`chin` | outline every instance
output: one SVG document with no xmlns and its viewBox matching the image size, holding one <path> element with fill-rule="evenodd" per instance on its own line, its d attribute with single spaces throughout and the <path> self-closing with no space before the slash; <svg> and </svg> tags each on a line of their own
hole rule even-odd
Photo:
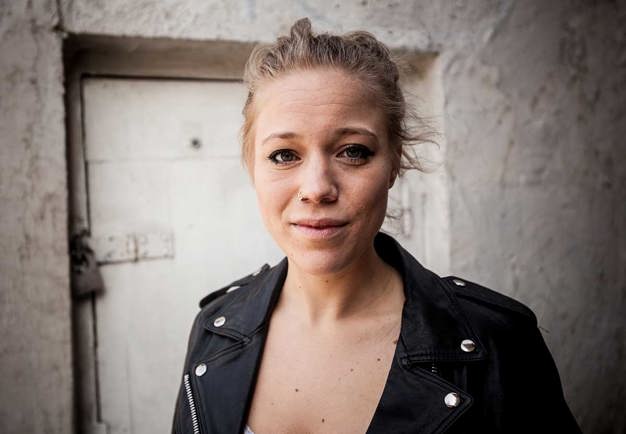
<svg viewBox="0 0 626 434">
<path fill-rule="evenodd" d="M 344 255 L 329 254 L 328 252 L 318 251 L 298 251 L 289 255 L 289 261 L 299 269 L 307 274 L 316 275 L 328 275 L 337 273 L 344 269 L 351 261 Z"/>
<path fill-rule="evenodd" d="M 286 250 L 290 262 L 303 272 L 313 275 L 326 275 L 335 274 L 342 271 L 360 258 L 364 252 L 361 249 L 367 246 L 359 246 L 359 241 L 347 239 L 343 239 L 340 243 L 324 247 L 307 245 L 291 246 L 291 248 Z"/>
<path fill-rule="evenodd" d="M 329 275 L 338 273 L 360 260 L 369 248 L 373 249 L 373 240 L 378 230 L 359 224 L 350 224 L 345 230 L 327 239 L 313 239 L 290 228 L 272 233 L 273 237 L 281 249 L 287 256 L 291 265 L 301 271 L 311 275 Z"/>
</svg>

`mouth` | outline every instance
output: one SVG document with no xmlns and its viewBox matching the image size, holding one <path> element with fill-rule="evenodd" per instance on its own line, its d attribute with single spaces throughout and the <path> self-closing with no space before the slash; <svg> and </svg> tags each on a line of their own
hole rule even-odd
<svg viewBox="0 0 626 434">
<path fill-rule="evenodd" d="M 292 222 L 291 224 L 298 232 L 308 238 L 319 239 L 325 239 L 330 238 L 342 232 L 343 228 L 347 226 L 348 222 L 344 220 L 332 219 L 302 219 Z"/>
<path fill-rule="evenodd" d="M 292 223 L 294 225 L 308 227 L 317 229 L 321 229 L 331 227 L 341 227 L 347 225 L 348 222 L 344 220 L 326 218 L 324 219 L 303 219 L 297 220 Z"/>
</svg>

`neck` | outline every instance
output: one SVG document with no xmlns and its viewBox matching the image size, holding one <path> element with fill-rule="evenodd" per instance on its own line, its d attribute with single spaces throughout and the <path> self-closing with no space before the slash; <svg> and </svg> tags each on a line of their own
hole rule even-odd
<svg viewBox="0 0 626 434">
<path fill-rule="evenodd" d="M 296 314 L 310 325 L 319 325 L 352 319 L 387 314 L 392 310 L 402 306 L 404 296 L 401 279 L 397 272 L 380 258 L 373 249 L 339 272 L 321 275 L 308 273 L 291 261 L 279 304 Z"/>
</svg>

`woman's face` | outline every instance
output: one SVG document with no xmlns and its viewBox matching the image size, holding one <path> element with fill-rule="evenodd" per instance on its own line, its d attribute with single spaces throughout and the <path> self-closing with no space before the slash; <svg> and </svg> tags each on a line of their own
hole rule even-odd
<svg viewBox="0 0 626 434">
<path fill-rule="evenodd" d="M 373 253 L 373 239 L 382 224 L 386 212 L 388 192 L 394 178 L 392 155 L 388 142 L 384 113 L 376 104 L 375 96 L 357 79 L 342 71 L 331 69 L 316 69 L 293 72 L 263 84 L 255 95 L 254 147 L 253 160 L 249 164 L 263 220 L 275 240 L 294 265 L 311 274 L 327 274 L 341 271 Z"/>
</svg>

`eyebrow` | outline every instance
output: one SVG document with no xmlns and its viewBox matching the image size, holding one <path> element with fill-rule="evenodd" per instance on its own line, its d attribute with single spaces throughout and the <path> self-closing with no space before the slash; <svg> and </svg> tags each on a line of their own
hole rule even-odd
<svg viewBox="0 0 626 434">
<path fill-rule="evenodd" d="M 358 134 L 368 136 L 374 138 L 378 143 L 378 138 L 375 133 L 365 128 L 357 127 L 345 127 L 335 130 L 333 135 L 335 138 L 342 137 L 348 135 Z M 268 141 L 275 138 L 282 139 L 289 139 L 301 137 L 299 135 L 293 132 L 279 132 L 277 133 L 273 133 L 269 135 L 262 140 L 261 145 L 263 145 Z"/>
<path fill-rule="evenodd" d="M 292 132 L 280 132 L 278 133 L 272 133 L 262 140 L 261 145 L 263 145 L 268 141 L 275 138 L 284 139 L 289 139 L 297 137 L 299 137 L 300 136 Z"/>
<path fill-rule="evenodd" d="M 341 128 L 335 131 L 335 136 L 340 137 L 347 135 L 358 134 L 372 137 L 378 142 L 378 136 L 373 132 L 365 128 L 355 127 L 344 127 L 346 128 Z"/>
</svg>

